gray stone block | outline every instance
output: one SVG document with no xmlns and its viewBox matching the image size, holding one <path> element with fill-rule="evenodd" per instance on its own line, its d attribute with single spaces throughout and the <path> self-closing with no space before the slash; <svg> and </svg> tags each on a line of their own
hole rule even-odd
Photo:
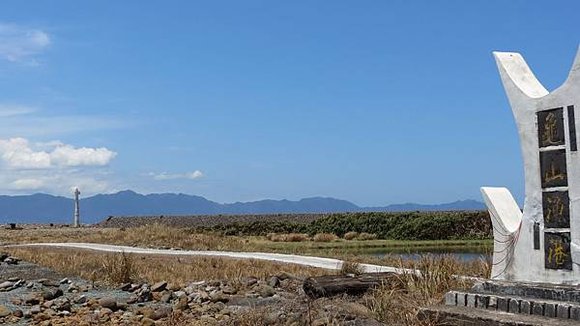
<svg viewBox="0 0 580 326">
<path fill-rule="evenodd" d="M 535 315 L 543 316 L 544 314 L 544 304 L 540 302 L 533 302 L 532 305 L 532 314 Z"/>
<path fill-rule="evenodd" d="M 558 304 L 557 309 L 557 317 L 560 318 L 565 319 L 569 319 L 570 317 L 570 310 L 571 306 L 567 304 Z"/>
<path fill-rule="evenodd" d="M 531 314 L 531 308 L 532 306 L 530 301 L 526 300 L 521 300 L 520 303 L 520 313 L 525 314 Z"/>
<path fill-rule="evenodd" d="M 509 304 L 508 311 L 511 313 L 520 313 L 520 301 L 516 299 L 510 299 Z"/>
<path fill-rule="evenodd" d="M 490 296 L 488 299 L 487 309 L 490 310 L 497 310 L 497 298 L 494 296 Z"/>
<path fill-rule="evenodd" d="M 556 317 L 556 306 L 558 306 L 554 303 L 545 303 L 544 306 L 544 316 L 549 317 Z"/>
<path fill-rule="evenodd" d="M 477 307 L 477 295 L 473 294 L 467 294 L 467 307 L 471 307 L 473 308 Z"/>
<path fill-rule="evenodd" d="M 483 309 L 487 309 L 489 298 L 488 296 L 483 295 L 479 294 L 481 295 L 477 295 L 476 299 L 476 303 L 477 307 Z"/>
<path fill-rule="evenodd" d="M 465 293 L 459 293 L 461 292 L 457 293 L 457 306 L 466 306 L 467 300 L 466 301 L 467 294 Z"/>
<path fill-rule="evenodd" d="M 497 310 L 500 311 L 506 312 L 508 311 L 508 307 L 509 299 L 504 297 L 497 297 Z"/>
<path fill-rule="evenodd" d="M 457 305 L 457 292 L 453 291 L 450 291 L 445 294 L 445 305 L 448 305 L 453 306 Z"/>
<path fill-rule="evenodd" d="M 570 309 L 570 319 L 571 319 L 575 320 L 580 321 L 580 306 L 572 306 Z"/>
</svg>

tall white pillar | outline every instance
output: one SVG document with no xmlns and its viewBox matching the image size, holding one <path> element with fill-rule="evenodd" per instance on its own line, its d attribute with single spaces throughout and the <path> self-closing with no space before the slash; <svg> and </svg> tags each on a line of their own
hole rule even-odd
<svg viewBox="0 0 580 326">
<path fill-rule="evenodd" d="M 80 211 L 79 198 L 80 192 L 78 188 L 75 188 L 74 193 L 75 198 L 74 201 L 74 217 L 73 226 L 75 227 L 79 227 L 80 225 Z"/>
</svg>

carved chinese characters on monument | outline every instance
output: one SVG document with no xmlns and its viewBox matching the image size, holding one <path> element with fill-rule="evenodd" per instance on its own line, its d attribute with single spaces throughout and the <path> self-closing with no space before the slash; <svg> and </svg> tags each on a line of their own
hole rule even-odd
<svg viewBox="0 0 580 326">
<path fill-rule="evenodd" d="M 552 191 L 550 192 L 543 192 L 542 197 L 544 224 L 546 228 L 570 228 L 569 203 L 569 196 L 567 191 Z"/>
<path fill-rule="evenodd" d="M 572 262 L 570 248 L 570 232 L 556 233 L 545 232 L 544 235 L 545 257 L 545 267 L 549 269 L 559 269 L 572 270 Z"/>
<path fill-rule="evenodd" d="M 543 147 L 563 145 L 564 143 L 564 131 L 563 112 L 563 108 L 558 108 L 550 110 L 543 111 L 537 112 L 538 120 L 538 129 L 539 144 L 541 148 Z"/>
<path fill-rule="evenodd" d="M 564 149 L 559 150 L 553 150 L 540 152 L 540 160 L 541 182 L 542 188 L 558 187 L 563 186 L 567 186 L 566 154 Z"/>
</svg>

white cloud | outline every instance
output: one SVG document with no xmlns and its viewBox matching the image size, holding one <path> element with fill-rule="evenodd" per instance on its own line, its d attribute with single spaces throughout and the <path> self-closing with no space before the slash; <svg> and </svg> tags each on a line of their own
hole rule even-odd
<svg viewBox="0 0 580 326">
<path fill-rule="evenodd" d="M 28 193 L 32 191 L 37 191 L 69 196 L 73 193 L 72 189 L 78 188 L 82 192 L 83 196 L 87 196 L 110 191 L 110 183 L 100 175 L 98 173 L 94 174 L 83 171 L 63 170 L 51 171 L 51 174 L 47 174 L 45 170 L 31 170 L 25 171 L 21 170 L 13 171 L 9 174 L 4 173 L 0 175 L 0 190 L 4 193 Z"/>
<path fill-rule="evenodd" d="M 31 107 L 19 105 L 14 105 L 0 104 L 0 118 L 3 118 L 19 116 L 28 114 L 32 113 L 36 111 L 36 109 Z"/>
<path fill-rule="evenodd" d="M 37 191 L 70 196 L 72 187 L 79 187 L 85 196 L 109 191 L 111 190 L 109 169 L 104 167 L 114 159 L 116 153 L 106 148 L 91 148 L 87 147 L 75 148 L 74 146 L 57 141 L 38 143 L 33 143 L 24 138 L 12 138 L 8 139 L 0 139 L 0 192 L 17 194 Z"/>
<path fill-rule="evenodd" d="M 25 137 L 36 137 L 40 136 L 45 137 L 48 135 L 56 137 L 68 134 L 82 133 L 113 129 L 120 129 L 135 126 L 137 122 L 119 118 L 102 116 L 88 115 L 72 115 L 50 116 L 35 114 L 28 114 L 34 112 L 26 112 L 24 108 L 19 111 L 6 111 L 3 113 L 0 106 L 0 132 L 0 138 L 12 137 L 14 135 L 19 135 Z"/>
<path fill-rule="evenodd" d="M 64 166 L 103 166 L 107 164 L 118 154 L 105 148 L 91 148 L 83 147 L 78 149 L 68 145 L 61 145 L 57 147 L 50 153 L 51 161 L 57 165 Z"/>
<path fill-rule="evenodd" d="M 201 171 L 197 170 L 196 170 L 192 172 L 188 172 L 180 174 L 171 174 L 166 172 L 156 173 L 152 173 L 154 172 L 147 174 L 150 176 L 154 179 L 157 180 L 168 180 L 185 179 L 194 180 L 203 177 L 204 175 Z"/>
<path fill-rule="evenodd" d="M 45 182 L 43 180 L 34 178 L 24 178 L 22 179 L 17 179 L 10 183 L 12 189 L 17 190 L 37 190 L 41 189 L 45 186 Z"/>
<path fill-rule="evenodd" d="M 46 49 L 51 43 L 51 38 L 47 33 L 39 29 L 28 28 L 12 24 L 0 24 L 0 57 L 12 62 L 16 62 L 32 64 L 39 64 L 34 57 Z"/>
<path fill-rule="evenodd" d="M 109 164 L 112 159 L 118 154 L 104 147 L 98 148 L 89 148 L 85 147 L 77 148 L 60 142 L 44 143 L 38 146 L 48 150 L 39 150 L 26 139 L 22 138 L 12 138 L 8 139 L 0 139 L 0 157 L 4 165 L 10 168 L 17 169 L 44 169 L 62 167 L 97 166 L 103 166 Z"/>
</svg>

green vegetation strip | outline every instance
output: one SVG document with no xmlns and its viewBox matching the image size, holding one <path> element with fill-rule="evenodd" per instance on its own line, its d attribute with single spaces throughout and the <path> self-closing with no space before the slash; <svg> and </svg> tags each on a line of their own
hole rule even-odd
<svg viewBox="0 0 580 326">
<path fill-rule="evenodd" d="M 488 213 L 484 211 L 461 211 L 459 212 L 407 212 L 391 213 L 383 212 L 331 214 L 311 222 L 305 223 L 296 223 L 285 221 L 258 221 L 246 223 L 237 223 L 223 224 L 197 229 L 216 232 L 226 235 L 251 236 L 262 236 L 272 233 L 303 233 L 313 235 L 320 233 L 331 233 L 341 237 L 348 232 L 354 232 L 374 234 L 379 239 L 402 240 L 477 240 L 490 239 L 492 234 L 490 221 Z"/>
</svg>

